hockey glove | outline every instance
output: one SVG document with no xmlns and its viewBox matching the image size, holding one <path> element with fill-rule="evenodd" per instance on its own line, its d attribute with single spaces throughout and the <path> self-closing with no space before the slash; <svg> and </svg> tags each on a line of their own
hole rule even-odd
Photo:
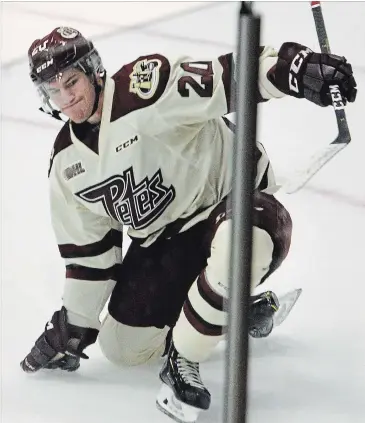
<svg viewBox="0 0 365 423">
<path fill-rule="evenodd" d="M 270 69 L 267 76 L 272 83 L 281 91 L 286 94 L 299 98 L 305 98 L 318 105 L 324 107 L 332 104 L 329 85 L 338 85 L 342 96 L 344 104 L 355 101 L 357 92 L 355 80 L 353 76 L 352 68 L 345 58 L 336 55 L 323 53 L 315 53 L 309 48 L 299 44 L 291 42 L 286 42 L 281 47 L 278 53 L 278 59 L 276 65 Z"/>
<path fill-rule="evenodd" d="M 74 371 L 78 369 L 80 365 L 80 358 L 88 359 L 89 357 L 82 352 L 86 347 L 96 342 L 98 334 L 98 330 L 89 328 L 83 328 L 69 324 L 67 320 L 67 312 L 65 306 L 62 309 L 54 313 L 50 322 L 47 323 L 43 333 L 37 340 L 31 351 L 20 364 L 22 369 L 26 372 L 33 373 L 43 368 L 48 369 L 60 369 L 70 371 Z"/>
</svg>

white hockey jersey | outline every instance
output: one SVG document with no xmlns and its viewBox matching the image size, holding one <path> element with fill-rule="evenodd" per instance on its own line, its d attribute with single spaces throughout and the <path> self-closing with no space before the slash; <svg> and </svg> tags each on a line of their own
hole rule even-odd
<svg viewBox="0 0 365 423">
<path fill-rule="evenodd" d="M 122 67 L 116 74 L 106 80 L 102 118 L 99 126 L 65 124 L 55 142 L 49 173 L 52 222 L 60 252 L 66 263 L 66 278 L 63 299 L 71 323 L 82 326 L 99 328 L 99 315 L 115 285 L 116 268 L 122 261 L 122 227 L 128 226 L 128 235 L 139 240 L 143 246 L 149 246 L 157 237 L 184 230 L 208 216 L 213 207 L 231 191 L 233 134 L 224 115 L 231 112 L 230 102 L 234 61 L 231 53 L 212 60 L 197 61 L 189 57 L 181 57 L 175 60 L 156 54 L 139 58 L 135 61 Z M 266 79 L 266 72 L 277 62 L 274 48 L 261 48 L 258 101 L 285 96 Z M 267 189 L 275 183 L 265 150 L 258 143 L 256 188 Z"/>
</svg>

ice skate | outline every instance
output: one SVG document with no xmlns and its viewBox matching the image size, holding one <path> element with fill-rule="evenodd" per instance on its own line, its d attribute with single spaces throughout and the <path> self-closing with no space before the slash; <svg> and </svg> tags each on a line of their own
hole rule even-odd
<svg viewBox="0 0 365 423">
<path fill-rule="evenodd" d="M 260 338 L 267 337 L 272 331 L 276 327 L 282 324 L 286 319 L 302 293 L 302 289 L 298 288 L 286 293 L 278 298 L 271 290 L 251 297 L 249 317 L 249 334 L 255 338 Z"/>
<path fill-rule="evenodd" d="M 252 337 L 257 338 L 261 338 L 266 337 L 272 332 L 274 325 L 274 314 L 278 311 L 280 306 L 279 301 L 276 295 L 272 291 L 268 291 L 251 297 L 249 316 L 249 333 Z"/>
<path fill-rule="evenodd" d="M 200 377 L 199 368 L 199 363 L 192 362 L 182 357 L 176 350 L 172 344 L 169 351 L 160 373 L 160 378 L 163 384 L 157 397 L 156 404 L 158 409 L 179 423 L 195 423 L 200 412 L 209 408 L 211 399 L 210 393 L 205 387 Z"/>
</svg>

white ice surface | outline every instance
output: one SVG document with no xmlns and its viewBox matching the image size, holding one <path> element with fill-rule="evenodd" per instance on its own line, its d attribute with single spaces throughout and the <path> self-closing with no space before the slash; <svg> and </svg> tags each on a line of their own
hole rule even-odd
<svg viewBox="0 0 365 423">
<path fill-rule="evenodd" d="M 302 286 L 303 294 L 289 319 L 266 340 L 251 342 L 249 401 L 250 423 L 306 423 L 310 422 L 363 423 L 365 402 L 365 310 L 364 303 L 365 229 L 364 146 L 363 127 L 365 104 L 364 44 L 364 3 L 325 3 L 324 11 L 332 49 L 354 63 L 359 87 L 358 102 L 346 108 L 353 139 L 351 145 L 321 171 L 307 188 L 294 195 L 278 195 L 291 212 L 294 224 L 292 249 L 286 261 L 265 286 L 279 292 Z M 47 192 L 47 174 L 49 154 L 59 125 L 37 111 L 37 100 L 27 74 L 27 66 L 24 62 L 2 71 L 1 173 L 1 266 L 1 423 L 162 423 L 170 420 L 155 409 L 155 396 L 159 387 L 158 373 L 159 365 L 125 369 L 116 368 L 104 359 L 97 344 L 86 350 L 92 359 L 83 362 L 79 371 L 73 374 L 56 371 L 27 375 L 20 371 L 19 362 L 30 349 L 52 312 L 60 306 L 64 269 L 51 231 Z M 113 72 L 121 64 L 147 52 L 186 52 L 199 58 L 227 52 L 235 44 L 236 8 L 235 3 L 226 3 L 179 18 L 101 39 L 98 47 L 108 68 Z M 287 98 L 260 106 L 259 137 L 267 149 L 280 180 L 285 181 L 301 162 L 320 146 L 325 145 L 336 136 L 336 126 L 332 110 L 319 108 L 304 101 Z M 263 3 L 257 8 L 263 12 L 263 43 L 271 42 L 279 48 L 281 41 L 296 40 L 316 49 L 316 38 L 308 3 Z M 222 345 L 202 368 L 202 375 L 213 396 L 212 407 L 199 421 L 214 423 L 222 422 L 224 355 Z"/>
</svg>

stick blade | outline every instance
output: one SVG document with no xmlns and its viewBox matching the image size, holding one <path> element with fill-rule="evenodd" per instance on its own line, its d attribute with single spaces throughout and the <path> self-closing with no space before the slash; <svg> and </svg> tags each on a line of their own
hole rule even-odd
<svg viewBox="0 0 365 423">
<path fill-rule="evenodd" d="M 337 154 L 349 144 L 347 143 L 331 143 L 316 154 L 312 158 L 310 163 L 307 168 L 297 171 L 293 176 L 289 182 L 284 185 L 284 191 L 288 194 L 292 194 L 300 190 L 309 180 L 313 178 L 320 169 Z"/>
</svg>

